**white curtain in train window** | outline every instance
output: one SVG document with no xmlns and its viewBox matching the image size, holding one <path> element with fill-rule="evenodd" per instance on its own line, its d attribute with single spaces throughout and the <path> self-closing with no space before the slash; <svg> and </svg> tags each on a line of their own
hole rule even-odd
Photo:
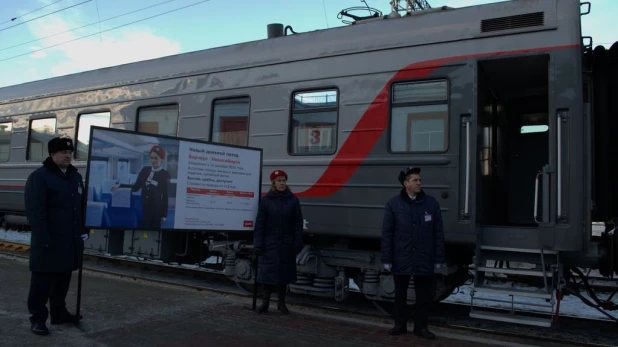
<svg viewBox="0 0 618 347">
<path fill-rule="evenodd" d="M 86 159 L 88 154 L 88 148 L 90 141 L 90 132 L 92 126 L 107 127 L 110 125 L 111 113 L 109 112 L 100 112 L 102 113 L 83 114 L 79 116 L 78 127 L 78 132 L 76 144 L 76 159 Z"/>
<path fill-rule="evenodd" d="M 46 118 L 44 119 L 36 119 L 31 121 L 28 154 L 28 160 L 43 161 L 48 155 L 47 142 L 56 136 L 56 118 Z"/>
<path fill-rule="evenodd" d="M 391 150 L 397 152 L 427 152 L 444 151 L 446 146 L 445 142 L 445 130 L 447 127 L 446 119 L 448 106 L 443 104 L 441 105 L 433 105 L 411 106 L 395 107 L 392 112 L 391 135 Z"/>
<path fill-rule="evenodd" d="M 10 145 L 12 130 L 12 122 L 7 122 L 5 123 L 0 123 L 0 162 L 8 161 L 9 157 L 10 149 Z"/>
<path fill-rule="evenodd" d="M 212 125 L 212 141 L 219 143 L 244 146 L 248 145 L 248 125 L 250 106 L 248 97 L 216 100 L 214 103 L 213 115 L 214 119 Z"/>
<path fill-rule="evenodd" d="M 393 86 L 392 99 L 392 111 L 390 128 L 391 132 L 391 152 L 441 152 L 447 148 L 447 140 L 444 133 L 448 127 L 448 83 L 444 80 L 439 81 L 427 81 L 398 83 Z"/>
<path fill-rule="evenodd" d="M 177 132 L 178 118 L 178 105 L 166 105 L 164 106 L 148 107 L 140 108 L 138 116 L 138 131 L 142 132 L 172 136 L 176 136 Z"/>
<path fill-rule="evenodd" d="M 408 120 L 408 138 L 409 140 L 407 146 L 408 151 L 421 151 L 425 152 L 436 151 L 442 151 L 444 147 L 444 119 L 440 118 L 434 118 L 414 119 L 416 115 L 410 114 Z"/>
</svg>

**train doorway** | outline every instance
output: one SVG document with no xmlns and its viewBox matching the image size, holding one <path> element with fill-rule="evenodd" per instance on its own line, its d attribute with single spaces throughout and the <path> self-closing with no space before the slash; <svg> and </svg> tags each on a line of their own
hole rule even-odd
<svg viewBox="0 0 618 347">
<path fill-rule="evenodd" d="M 549 55 L 535 55 L 511 58 L 485 60 L 478 62 L 477 90 L 478 94 L 477 114 L 478 124 L 477 149 L 477 183 L 476 196 L 477 222 L 482 225 L 525 227 L 536 227 L 534 208 L 535 204 L 535 177 L 542 168 L 549 163 Z"/>
</svg>

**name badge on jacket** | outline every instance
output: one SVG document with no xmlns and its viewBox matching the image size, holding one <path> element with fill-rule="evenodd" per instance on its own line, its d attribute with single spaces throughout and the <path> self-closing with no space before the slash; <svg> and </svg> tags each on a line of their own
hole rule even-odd
<svg viewBox="0 0 618 347">
<path fill-rule="evenodd" d="M 430 222 L 432 219 L 431 215 L 426 213 L 424 217 L 425 222 Z"/>
</svg>

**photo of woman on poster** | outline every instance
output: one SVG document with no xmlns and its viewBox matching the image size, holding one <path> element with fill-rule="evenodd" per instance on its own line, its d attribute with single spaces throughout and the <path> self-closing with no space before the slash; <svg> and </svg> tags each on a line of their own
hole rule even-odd
<svg viewBox="0 0 618 347">
<path fill-rule="evenodd" d="M 171 177 L 168 171 L 164 169 L 162 164 L 165 159 L 166 153 L 164 148 L 158 145 L 153 145 L 149 152 L 151 166 L 144 166 L 139 173 L 134 184 L 117 184 L 112 187 L 110 191 L 114 191 L 119 188 L 131 188 L 131 192 L 136 192 L 142 189 L 141 195 L 142 207 L 142 219 L 139 227 L 150 230 L 156 230 L 160 229 L 162 224 L 166 221 L 168 212 L 168 188 Z"/>
</svg>

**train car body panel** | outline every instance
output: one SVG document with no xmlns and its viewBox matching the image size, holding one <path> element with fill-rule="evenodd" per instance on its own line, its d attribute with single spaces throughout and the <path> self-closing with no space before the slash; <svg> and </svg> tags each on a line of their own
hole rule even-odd
<svg viewBox="0 0 618 347">
<path fill-rule="evenodd" d="M 521 3 L 504 2 L 488 5 L 421 13 L 410 18 L 383 20 L 347 27 L 258 41 L 103 69 L 62 77 L 62 84 L 53 79 L 0 89 L 0 115 L 32 114 L 31 119 L 56 115 L 56 135 L 74 135 L 78 114 L 105 110 L 114 115 L 110 126 L 126 129 L 136 129 L 136 109 L 146 106 L 182 103 L 178 124 L 178 133 L 185 137 L 209 140 L 213 121 L 211 103 L 215 99 L 248 96 L 251 110 L 248 145 L 264 148 L 264 175 L 274 168 L 283 167 L 290 171 L 293 189 L 303 200 L 309 233 L 374 238 L 379 237 L 383 203 L 400 188 L 395 179 L 399 168 L 409 165 L 424 166 L 425 189 L 439 200 L 443 210 L 448 240 L 472 243 L 477 232 L 474 201 L 478 191 L 476 165 L 471 165 L 466 179 L 465 165 L 466 155 L 461 122 L 462 115 L 470 114 L 470 129 L 477 128 L 478 105 L 474 98 L 477 60 L 513 55 L 549 53 L 551 64 L 562 71 L 569 71 L 572 55 L 577 54 L 580 37 L 576 28 L 561 24 L 557 11 L 577 11 L 579 6 L 568 7 L 566 1 L 525 1 Z M 448 84 L 448 115 L 443 133 L 445 150 L 434 153 L 393 153 L 390 141 L 399 124 L 392 125 L 393 109 L 391 97 L 393 85 L 416 80 L 443 80 Z M 290 107 L 289 97 L 278 98 L 273 95 L 288 96 L 297 91 L 318 91 L 331 88 L 337 90 L 336 153 L 321 155 L 289 155 Z M 542 19 L 543 26 L 530 18 L 531 27 L 500 28 L 500 20 L 489 25 L 487 13 L 499 18 L 501 13 L 513 16 L 531 13 Z M 539 244 L 536 228 L 507 232 L 535 247 Z M 473 131 L 470 154 L 470 164 L 478 161 Z M 559 54 L 565 54 L 566 65 L 554 63 Z M 520 209 L 531 211 L 533 199 L 529 199 Z M 18 153 L 11 154 L 10 164 L 20 162 Z M 495 239 L 505 241 L 499 228 Z M 568 207 L 569 195 L 564 195 L 564 207 Z M 555 158 L 555 148 L 547 148 L 551 156 Z M 461 218 L 467 203 L 469 212 Z M 551 48 L 538 44 L 552 42 Z M 566 20 L 579 12 L 564 15 Z M 578 213 L 570 210 L 569 214 L 576 218 Z M 324 211 L 333 211 L 331 218 Z M 555 206 L 555 196 L 549 201 Z M 23 143 L 12 146 L 28 146 Z"/>
</svg>

